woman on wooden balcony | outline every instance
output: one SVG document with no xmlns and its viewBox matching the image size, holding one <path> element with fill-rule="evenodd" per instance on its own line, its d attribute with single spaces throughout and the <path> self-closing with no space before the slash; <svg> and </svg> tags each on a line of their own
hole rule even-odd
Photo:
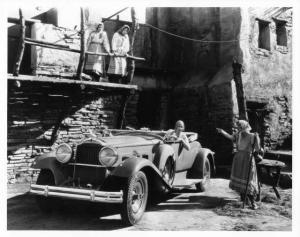
<svg viewBox="0 0 300 237">
<path fill-rule="evenodd" d="M 129 30 L 130 32 L 130 27 L 127 25 L 122 26 L 117 32 L 114 33 L 112 40 L 112 50 L 115 55 L 125 55 L 129 52 L 130 46 L 130 45 L 128 34 Z M 126 57 L 111 57 L 108 72 L 110 79 L 115 82 L 124 81 L 124 77 L 128 74 L 127 73 L 126 69 L 127 65 Z"/>
<path fill-rule="evenodd" d="M 109 53 L 110 51 L 110 47 L 108 39 L 107 34 L 104 30 L 104 26 L 102 22 L 97 26 L 96 32 L 95 30 L 91 32 L 87 41 L 88 51 L 92 52 L 101 53 Z M 99 81 L 100 77 L 105 77 L 105 56 L 93 55 L 88 55 L 85 63 L 85 67 L 84 68 L 86 73 L 91 75 L 92 76 L 94 80 Z"/>
</svg>

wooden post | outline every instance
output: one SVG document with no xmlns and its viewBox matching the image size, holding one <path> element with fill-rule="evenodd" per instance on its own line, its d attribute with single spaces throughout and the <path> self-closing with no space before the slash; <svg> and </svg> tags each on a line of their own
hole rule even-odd
<svg viewBox="0 0 300 237">
<path fill-rule="evenodd" d="M 121 102 L 120 105 L 120 110 L 117 122 L 117 127 L 120 129 L 122 129 L 124 125 L 125 116 L 127 104 L 128 102 L 134 94 L 135 92 L 136 91 L 132 90 L 128 93 L 128 92 L 122 96 Z"/>
<path fill-rule="evenodd" d="M 131 10 L 132 26 L 132 30 L 131 41 L 129 55 L 133 56 L 133 49 L 136 33 L 136 32 L 138 28 L 138 23 L 137 21 L 135 9 L 132 6 Z M 128 59 L 128 71 L 127 80 L 128 84 L 130 84 L 133 78 L 135 69 L 135 61 L 132 59 Z"/>
<path fill-rule="evenodd" d="M 19 74 L 20 67 L 24 52 L 25 46 L 25 29 L 26 31 L 25 24 L 25 20 L 23 16 L 22 10 L 20 8 L 19 10 L 19 15 L 20 17 L 19 21 L 20 25 L 20 35 L 18 49 L 16 58 L 16 62 L 14 66 L 13 73 L 14 76 L 18 76 Z"/>
<path fill-rule="evenodd" d="M 237 98 L 239 113 L 239 119 L 242 119 L 248 121 L 247 111 L 245 95 L 244 96 L 244 91 L 242 79 L 242 71 L 243 69 L 241 64 L 239 63 L 234 59 L 232 64 L 233 70 L 233 77 L 235 82 L 236 88 Z"/>
<path fill-rule="evenodd" d="M 82 75 L 85 59 L 86 50 L 85 43 L 85 20 L 83 8 L 82 7 L 80 8 L 81 14 L 81 49 L 79 62 L 77 70 L 77 76 L 81 81 L 81 73 Z"/>
</svg>

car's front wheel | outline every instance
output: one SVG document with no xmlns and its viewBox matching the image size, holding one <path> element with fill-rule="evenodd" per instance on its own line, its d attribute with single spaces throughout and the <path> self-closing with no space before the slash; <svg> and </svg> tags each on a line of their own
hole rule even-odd
<svg viewBox="0 0 300 237">
<path fill-rule="evenodd" d="M 121 212 L 121 217 L 125 224 L 129 225 L 133 225 L 137 223 L 142 217 L 144 213 L 146 207 L 148 196 L 148 183 L 146 175 L 142 171 L 138 171 L 138 172 L 129 177 L 125 186 L 123 190 L 123 200 Z"/>
<path fill-rule="evenodd" d="M 208 188 L 210 183 L 211 171 L 210 163 L 208 158 L 206 157 L 204 162 L 203 173 L 203 178 L 200 183 L 197 183 L 196 186 L 197 191 L 202 192 L 206 191 Z"/>
</svg>

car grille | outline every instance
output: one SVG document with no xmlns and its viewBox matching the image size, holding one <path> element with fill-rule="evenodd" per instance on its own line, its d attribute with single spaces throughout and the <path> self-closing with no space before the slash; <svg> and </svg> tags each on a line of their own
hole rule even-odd
<svg viewBox="0 0 300 237">
<path fill-rule="evenodd" d="M 96 143 L 85 143 L 77 146 L 76 155 L 76 163 L 91 164 L 98 165 L 96 164 L 99 164 L 98 156 L 99 158 L 99 153 L 102 147 L 100 144 Z"/>
</svg>

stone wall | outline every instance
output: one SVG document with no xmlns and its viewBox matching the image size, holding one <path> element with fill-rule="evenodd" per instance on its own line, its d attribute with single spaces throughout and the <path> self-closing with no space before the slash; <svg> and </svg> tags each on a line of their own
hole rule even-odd
<svg viewBox="0 0 300 237">
<path fill-rule="evenodd" d="M 78 86 L 64 85 L 63 84 L 55 86 L 44 83 L 30 83 L 22 82 L 22 86 L 19 88 L 9 81 L 8 90 L 8 136 L 7 140 L 8 152 L 8 158 L 7 162 L 8 172 L 8 182 L 21 182 L 30 179 L 31 174 L 36 175 L 36 172 L 29 168 L 35 156 L 48 151 L 52 148 L 63 142 L 71 144 L 79 141 L 84 138 L 92 131 L 97 131 L 98 126 L 106 126 L 110 128 L 116 128 L 120 107 L 120 96 L 98 91 L 92 88 L 87 88 L 83 90 Z"/>
<path fill-rule="evenodd" d="M 280 148 L 286 139 L 291 139 L 292 131 L 292 42 L 292 8 L 249 8 L 249 14 L 250 30 L 249 35 L 250 39 L 249 44 L 250 59 L 245 62 L 247 65 L 246 69 L 249 76 L 244 78 L 244 84 L 247 100 L 259 102 L 262 98 L 267 102 L 265 108 L 265 116 L 263 125 L 265 135 L 264 140 L 266 148 L 275 149 Z M 264 49 L 259 47 L 259 21 L 265 21 L 268 23 L 270 38 L 270 50 Z M 278 45 L 276 33 L 276 23 L 278 20 L 286 22 L 285 25 L 287 40 L 286 46 Z M 291 150 L 291 141 L 289 148 Z"/>
</svg>

